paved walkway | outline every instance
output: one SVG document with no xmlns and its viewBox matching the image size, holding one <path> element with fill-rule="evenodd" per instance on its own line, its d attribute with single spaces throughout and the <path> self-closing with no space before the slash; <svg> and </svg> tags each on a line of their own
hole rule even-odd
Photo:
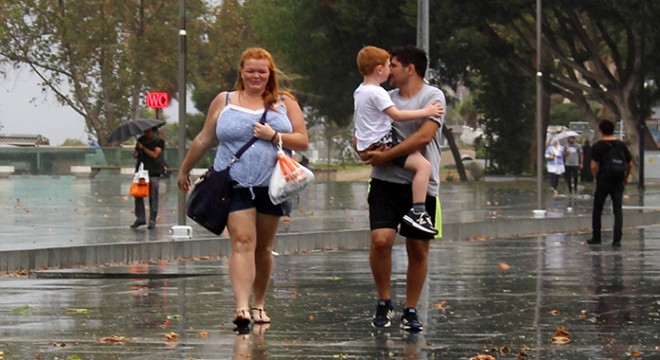
<svg viewBox="0 0 660 360">
<path fill-rule="evenodd" d="M 160 210 L 157 228 L 149 232 L 145 227 L 135 230 L 127 228 L 133 221 L 133 200 L 128 194 L 129 178 L 118 175 L 100 175 L 93 179 L 77 179 L 73 177 L 17 176 L 0 180 L 0 252 L 0 272 L 17 270 L 133 262 L 148 259 L 172 260 L 204 256 L 225 256 L 230 252 L 227 237 L 218 238 L 192 222 L 193 236 L 190 241 L 173 241 L 169 231 L 177 220 L 177 191 L 171 179 L 161 182 Z M 591 199 L 586 188 L 579 197 L 547 197 L 544 203 L 549 218 L 541 220 L 532 219 L 532 213 L 536 206 L 536 187 L 532 180 L 491 183 L 445 183 L 442 188 L 443 219 L 445 239 L 465 239 L 584 230 L 590 228 Z M 313 249 L 358 249 L 368 247 L 368 221 L 366 200 L 367 182 L 323 182 L 314 184 L 296 200 L 290 223 L 282 222 L 278 235 L 278 251 L 283 253 Z M 634 188 L 628 191 L 625 204 L 632 208 L 626 211 L 626 225 L 631 226 L 655 224 L 660 216 L 660 191 L 656 189 L 647 190 L 641 197 Z"/>
<path fill-rule="evenodd" d="M 230 325 L 233 303 L 225 259 L 190 261 L 32 273 L 32 277 L 7 277 L 0 279 L 0 347 L 5 359 L 453 359 L 466 359 L 486 352 L 498 359 L 628 359 L 639 353 L 642 359 L 660 359 L 660 228 L 654 227 L 625 230 L 622 248 L 583 245 L 586 235 L 552 234 L 545 236 L 474 241 L 437 240 L 432 247 L 429 276 L 419 308 L 426 329 L 420 334 L 404 333 L 397 328 L 404 292 L 405 252 L 399 244 L 394 252 L 393 280 L 397 315 L 392 328 L 376 332 L 369 324 L 375 300 L 366 250 L 316 252 L 278 256 L 267 304 L 273 323 L 268 327 L 253 327 L 251 335 L 235 336 Z M 559 326 L 569 331 L 570 344 L 552 344 Z M 166 339 L 173 332 L 176 339 Z"/>
<path fill-rule="evenodd" d="M 538 236 L 452 237 L 434 241 L 430 258 L 429 275 L 419 309 L 426 330 L 419 334 L 410 334 L 397 329 L 405 287 L 405 248 L 399 243 L 394 250 L 393 286 L 397 315 L 392 328 L 376 331 L 368 324 L 376 303 L 368 261 L 368 253 L 365 249 L 285 252 L 278 255 L 267 303 L 273 322 L 270 326 L 254 327 L 249 335 L 235 335 L 232 330 L 233 301 L 225 256 L 111 266 L 31 271 L 30 276 L 4 275 L 0 280 L 0 351 L 5 359 L 420 359 L 466 359 L 479 354 L 489 354 L 498 359 L 660 359 L 660 226 L 626 227 L 622 248 L 616 250 L 609 245 L 588 246 L 583 243 L 588 233 L 553 231 Z M 92 248 L 100 241 L 115 239 L 115 243 L 146 241 L 162 248 L 167 241 L 160 238 L 168 225 L 161 225 L 157 232 L 133 232 L 122 223 L 130 224 L 129 200 L 102 197 L 105 185 L 61 179 L 60 194 L 48 194 L 30 179 L 22 183 L 12 182 L 15 191 L 23 187 L 31 190 L 14 197 L 1 191 L 3 217 L 0 244 L 41 239 L 52 247 L 37 250 L 48 251 L 89 236 L 87 247 Z M 493 184 L 463 187 L 450 185 L 444 188 L 445 214 L 449 222 L 464 220 L 467 228 L 481 224 L 485 230 L 502 231 L 499 227 L 541 225 L 529 216 L 535 200 L 529 186 Z M 364 184 L 349 184 L 340 190 L 310 192 L 310 198 L 302 199 L 288 231 L 282 228 L 278 243 L 290 242 L 286 236 L 334 232 L 334 238 L 343 237 L 333 226 L 360 223 L 365 210 L 356 194 L 364 194 Z M 590 200 L 561 198 L 548 200 L 554 219 L 546 223 L 558 226 L 583 217 Z M 626 200 L 626 222 L 644 218 L 656 203 L 657 193 L 649 189 L 641 202 L 632 191 Z M 312 215 L 339 220 L 319 221 L 325 227 L 308 233 L 292 231 Z M 566 328 L 569 343 L 561 345 L 552 343 L 558 327 Z M 125 233 L 143 237 L 126 240 Z M 355 219 L 339 215 L 355 213 Z"/>
</svg>

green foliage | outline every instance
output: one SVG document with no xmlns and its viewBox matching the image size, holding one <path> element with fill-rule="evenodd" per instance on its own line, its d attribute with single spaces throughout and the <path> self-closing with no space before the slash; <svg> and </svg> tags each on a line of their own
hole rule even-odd
<svg viewBox="0 0 660 360">
<path fill-rule="evenodd" d="M 417 0 L 392 0 L 385 3 L 379 0 L 226 0 L 209 9 L 204 0 L 186 0 L 188 73 L 196 108 L 205 114 L 211 101 L 220 91 L 233 88 L 241 51 L 250 46 L 261 46 L 272 52 L 279 66 L 296 79 L 291 85 L 313 120 L 342 127 L 351 123 L 352 93 L 361 80 L 355 65 L 356 52 L 365 44 L 387 48 L 416 42 L 415 24 Z M 27 67 L 42 79 L 42 87 L 84 117 L 87 129 L 103 146 L 112 129 L 136 116 L 147 91 L 166 91 L 176 99 L 178 58 L 178 2 L 169 0 L 137 1 L 114 1 L 98 0 L 76 1 L 15 0 L 0 2 L 0 62 Z M 456 111 L 448 109 L 447 121 L 473 120 L 479 110 L 496 141 L 493 148 L 500 156 L 496 161 L 502 171 L 516 171 L 528 161 L 520 158 L 529 154 L 530 115 L 535 94 L 529 83 L 535 79 L 535 2 L 531 0 L 438 0 L 430 2 L 430 65 L 440 71 L 440 84 L 454 87 L 462 81 L 480 95 L 473 108 L 465 103 Z M 639 112 L 640 53 L 642 34 L 646 43 L 646 80 L 656 80 L 660 74 L 659 39 L 660 2 L 635 0 L 559 0 L 543 3 L 543 78 L 546 91 L 560 94 L 581 108 L 583 117 L 592 122 L 595 117 L 591 101 L 599 102 L 606 112 L 623 119 L 631 137 L 636 135 L 637 128 L 631 123 Z M 551 122 L 577 117 L 575 108 L 553 108 Z M 193 138 L 204 119 L 189 120 L 188 137 Z M 656 82 L 651 81 L 647 90 L 650 101 L 660 98 Z M 512 152 L 510 137 L 519 138 Z M 646 19 L 647 28 L 643 31 L 640 19 Z"/>
<path fill-rule="evenodd" d="M 488 117 L 485 122 L 486 136 L 490 138 L 489 156 L 497 166 L 492 172 L 498 173 L 519 175 L 525 171 L 529 158 L 529 153 L 534 125 L 534 99 L 527 96 L 534 89 L 532 80 L 500 64 L 499 72 L 495 71 L 481 76 L 477 82 L 479 90 L 475 92 L 475 105 Z M 493 67 L 497 66 L 497 62 L 492 62 Z"/>
<path fill-rule="evenodd" d="M 193 85 L 192 98 L 198 111 L 206 115 L 211 102 L 220 92 L 233 89 L 238 73 L 240 55 L 250 44 L 250 12 L 248 6 L 242 6 L 238 0 L 225 0 L 218 6 L 212 9 L 204 28 L 204 41 L 199 42 L 198 47 L 194 49 L 193 54 L 196 58 L 195 65 L 190 81 Z"/>
<path fill-rule="evenodd" d="M 480 142 L 475 142 L 475 158 L 478 159 L 485 159 L 486 157 L 486 152 L 487 150 L 484 141 L 478 141 Z"/>
<path fill-rule="evenodd" d="M 102 146 L 107 144 L 107 138 L 117 126 L 134 118 L 146 91 L 165 91 L 173 95 L 176 88 L 178 32 L 178 3 L 173 1 L 111 1 L 99 0 L 77 1 L 58 1 L 19 0 L 0 2 L 0 39 L 0 59 L 15 66 L 26 66 L 42 80 L 41 85 L 44 90 L 54 94 L 61 103 L 70 107 L 84 118 L 87 130 L 97 138 Z M 188 0 L 187 5 L 191 20 L 196 20 L 198 15 L 204 12 L 203 0 Z M 190 21 L 188 25 L 193 30 L 199 21 Z"/>
<path fill-rule="evenodd" d="M 575 103 L 582 110 L 583 118 L 596 125 L 596 115 L 590 101 L 598 101 L 607 114 L 621 118 L 629 130 L 628 137 L 632 142 L 638 137 L 636 123 L 639 110 L 640 52 L 643 33 L 646 43 L 646 51 L 647 77 L 658 78 L 660 67 L 657 61 L 659 49 L 658 42 L 660 33 L 656 24 L 660 18 L 660 2 L 635 0 L 618 1 L 612 0 L 589 0 L 579 1 L 559 0 L 542 3 L 542 61 L 543 85 L 546 92 L 559 94 Z M 533 81 L 536 77 L 536 2 L 529 0 L 507 0 L 495 1 L 465 0 L 461 1 L 439 0 L 431 3 L 431 34 L 437 34 L 432 39 L 431 56 L 442 60 L 439 64 L 443 83 L 452 85 L 462 79 L 470 86 L 476 86 L 466 74 L 472 72 L 482 75 L 502 71 L 505 65 L 517 73 L 516 77 L 499 79 L 506 82 Z M 490 126 L 493 131 L 509 127 L 515 130 L 520 123 L 513 121 L 507 125 Z M 486 113 L 486 119 L 507 122 L 509 118 L 499 118 L 496 114 Z M 535 99 L 535 90 L 525 92 L 525 98 Z M 652 86 L 649 96 L 653 98 L 658 89 Z M 499 91 L 490 95 L 484 92 L 481 97 L 501 95 Z M 533 152 L 518 147 L 518 154 Z M 646 29 L 641 29 L 642 19 L 647 23 Z M 506 137 L 508 132 L 493 134 Z M 505 59 L 506 64 L 492 64 Z"/>
<path fill-rule="evenodd" d="M 570 122 L 585 121 L 585 116 L 583 111 L 576 104 L 572 103 L 561 103 L 553 106 L 550 111 L 550 125 L 562 125 L 568 127 Z"/>
<path fill-rule="evenodd" d="M 250 7 L 253 17 L 252 25 L 254 41 L 273 51 L 285 69 L 302 77 L 296 84 L 297 94 L 303 105 L 309 105 L 331 121 L 342 126 L 350 123 L 353 111 L 353 92 L 362 79 L 355 64 L 356 54 L 363 45 L 372 45 L 387 48 L 397 45 L 415 43 L 415 28 L 408 23 L 402 6 L 407 2 L 403 0 L 388 1 L 386 7 L 380 0 L 339 0 L 330 2 L 311 0 L 264 0 L 245 3 Z"/>
<path fill-rule="evenodd" d="M 78 139 L 68 138 L 60 145 L 63 146 L 68 146 L 75 147 L 86 146 L 88 145 Z"/>
</svg>

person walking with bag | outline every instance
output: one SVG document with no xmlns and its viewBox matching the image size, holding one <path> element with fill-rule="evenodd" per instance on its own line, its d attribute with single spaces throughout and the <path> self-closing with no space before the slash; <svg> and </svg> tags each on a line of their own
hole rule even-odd
<svg viewBox="0 0 660 360">
<path fill-rule="evenodd" d="M 592 239 L 586 240 L 587 244 L 601 244 L 601 217 L 605 201 L 608 196 L 611 198 L 614 221 L 612 245 L 616 247 L 621 246 L 623 220 L 622 205 L 624 189 L 632 167 L 632 157 L 630 151 L 624 143 L 614 137 L 615 124 L 608 120 L 603 120 L 598 124 L 602 139 L 594 144 L 591 149 L 591 161 L 590 165 L 593 177 L 596 182 L 592 214 Z"/>
<path fill-rule="evenodd" d="M 554 141 L 550 146 L 548 146 L 545 152 L 545 157 L 547 161 L 547 170 L 550 176 L 551 187 L 555 196 L 559 194 L 558 190 L 559 176 L 565 173 L 564 156 L 564 148 L 558 141 Z"/>
<path fill-rule="evenodd" d="M 230 168 L 231 178 L 235 181 L 227 222 L 227 227 L 232 247 L 229 265 L 230 278 L 235 299 L 236 308 L 233 321 L 238 331 L 244 331 L 252 320 L 256 323 L 268 323 L 272 320 L 265 311 L 265 299 L 274 264 L 272 249 L 280 219 L 284 212 L 282 205 L 273 205 L 268 193 L 269 181 L 278 156 L 278 143 L 281 139 L 283 147 L 291 150 L 302 151 L 308 148 L 308 138 L 302 110 L 292 94 L 280 88 L 278 74 L 280 74 L 270 53 L 263 48 L 249 48 L 242 54 L 234 91 L 224 91 L 218 94 L 211 104 L 203 128 L 192 142 L 189 150 L 180 166 L 177 182 L 180 190 L 186 192 L 191 188 L 190 171 L 210 148 L 217 146 L 213 167 L 217 172 L 225 168 L 231 163 L 234 154 L 254 136 L 258 139 Z M 268 104 L 272 104 L 268 110 L 265 123 L 259 121 Z M 250 306 L 250 293 L 253 301 Z"/>
<path fill-rule="evenodd" d="M 141 163 L 148 172 L 149 176 L 149 220 L 148 229 L 154 229 L 157 221 L 159 202 L 158 203 L 159 191 L 159 178 L 165 173 L 164 158 L 163 151 L 165 147 L 165 141 L 159 137 L 158 131 L 158 127 L 145 130 L 144 134 L 138 139 L 132 156 L 137 159 L 135 167 L 137 171 Z M 134 229 L 146 224 L 146 214 L 144 201 L 144 197 L 135 197 L 134 204 L 134 210 L 136 219 L 130 227 Z"/>
</svg>

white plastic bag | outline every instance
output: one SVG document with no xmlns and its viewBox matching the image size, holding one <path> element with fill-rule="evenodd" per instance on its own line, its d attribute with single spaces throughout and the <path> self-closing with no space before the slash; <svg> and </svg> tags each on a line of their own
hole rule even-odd
<svg viewBox="0 0 660 360">
<path fill-rule="evenodd" d="M 134 197 L 148 197 L 149 193 L 150 181 L 148 171 L 144 169 L 143 163 L 140 163 L 138 170 L 135 174 L 129 191 L 130 195 Z"/>
<path fill-rule="evenodd" d="M 284 153 L 281 146 L 281 137 L 280 137 L 278 154 L 278 158 L 272 175 L 270 180 L 269 189 L 269 197 L 274 204 L 280 204 L 290 199 L 305 189 L 308 185 L 314 181 L 314 176 L 313 172 L 300 164 L 295 160 Z"/>
</svg>

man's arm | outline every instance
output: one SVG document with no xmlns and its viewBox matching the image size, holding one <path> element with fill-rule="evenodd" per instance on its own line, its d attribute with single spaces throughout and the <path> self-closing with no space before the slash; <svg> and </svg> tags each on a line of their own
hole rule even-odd
<svg viewBox="0 0 660 360">
<path fill-rule="evenodd" d="M 161 154 L 162 150 L 162 148 L 157 146 L 152 150 L 149 149 L 140 143 L 138 142 L 136 147 L 148 156 L 155 159 L 156 158 Z"/>
<path fill-rule="evenodd" d="M 368 164 L 375 165 L 382 165 L 390 161 L 422 149 L 433 140 L 440 126 L 438 122 L 431 120 L 427 120 L 421 124 L 418 130 L 409 136 L 400 143 L 393 147 L 382 151 L 367 151 L 362 156 L 363 161 Z"/>
<path fill-rule="evenodd" d="M 591 171 L 594 181 L 597 179 L 599 168 L 599 163 L 593 160 L 591 160 L 591 164 L 590 165 Z"/>
<path fill-rule="evenodd" d="M 580 150 L 579 157 L 579 169 L 582 169 L 584 164 L 583 165 L 584 159 L 583 154 Z"/>
<path fill-rule="evenodd" d="M 626 169 L 625 173 L 624 184 L 626 184 L 627 186 L 628 182 L 629 176 L 633 167 L 633 163 L 631 159 L 626 165 Z"/>
</svg>

